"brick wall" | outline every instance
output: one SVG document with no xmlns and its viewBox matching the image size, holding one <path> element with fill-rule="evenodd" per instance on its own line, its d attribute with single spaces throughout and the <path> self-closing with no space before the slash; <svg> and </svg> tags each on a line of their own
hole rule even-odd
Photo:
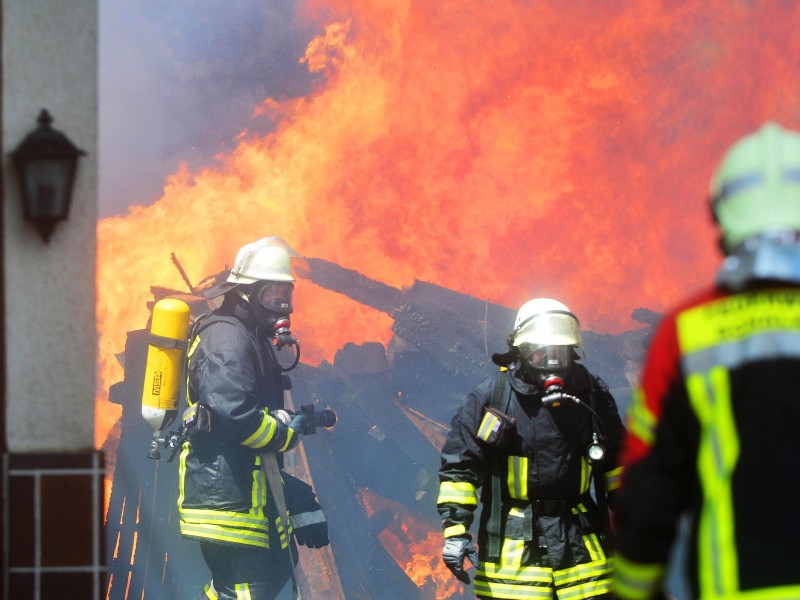
<svg viewBox="0 0 800 600">
<path fill-rule="evenodd" d="M 3 512 L 3 598 L 18 600 L 100 600 L 105 582 L 104 562 L 105 558 L 103 526 L 104 470 L 102 456 L 99 452 L 68 454 L 3 454 L 3 488 L 7 494 Z"/>
</svg>

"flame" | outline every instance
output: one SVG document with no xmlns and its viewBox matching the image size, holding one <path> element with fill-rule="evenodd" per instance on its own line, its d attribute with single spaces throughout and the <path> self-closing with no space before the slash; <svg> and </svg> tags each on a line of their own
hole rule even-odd
<svg viewBox="0 0 800 600">
<path fill-rule="evenodd" d="M 421 590 L 429 592 L 432 598 L 440 599 L 449 598 L 462 598 L 463 588 L 446 567 L 441 559 L 443 540 L 439 523 L 432 519 L 428 520 L 412 512 L 404 505 L 382 497 L 365 488 L 358 491 L 368 516 L 372 518 L 378 511 L 387 511 L 393 516 L 387 525 L 378 536 L 383 547 L 406 574 Z"/>
<path fill-rule="evenodd" d="M 770 118 L 798 126 L 795 58 L 800 50 L 799 5 L 685 1 L 678 7 L 655 1 L 610 3 L 517 2 L 423 3 L 377 0 L 305 0 L 300 15 L 320 31 L 300 60 L 314 74 L 316 86 L 308 96 L 281 101 L 265 97 L 229 152 L 219 154 L 213 164 L 192 172 L 184 164 L 166 181 L 160 199 L 98 223 L 98 303 L 99 348 L 97 438 L 99 446 L 119 416 L 119 407 L 107 403 L 107 388 L 123 376 L 116 355 L 124 349 L 125 332 L 145 325 L 150 284 L 186 289 L 169 256 L 175 251 L 194 282 L 231 264 L 239 246 L 267 235 L 280 235 L 302 255 L 324 258 L 399 288 L 419 278 L 514 308 L 532 296 L 554 296 L 568 303 L 588 330 L 618 332 L 631 326 L 630 311 L 639 305 L 660 311 L 710 279 L 717 257 L 704 198 L 712 165 L 731 141 Z M 297 287 L 293 328 L 303 342 L 304 360 L 312 364 L 331 357 L 344 342 L 389 341 L 391 319 L 302 280 Z M 258 123 L 274 125 L 267 136 L 250 133 Z"/>
</svg>

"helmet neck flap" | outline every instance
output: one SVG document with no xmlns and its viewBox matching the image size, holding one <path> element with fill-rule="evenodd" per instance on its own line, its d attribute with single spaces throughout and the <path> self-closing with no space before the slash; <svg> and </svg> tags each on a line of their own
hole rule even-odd
<svg viewBox="0 0 800 600">
<path fill-rule="evenodd" d="M 761 280 L 786 282 L 800 284 L 800 233 L 793 231 L 767 233 L 749 238 L 739 245 L 724 261 L 717 275 L 717 284 L 733 291 L 739 291 L 749 286 L 752 282 Z"/>
</svg>

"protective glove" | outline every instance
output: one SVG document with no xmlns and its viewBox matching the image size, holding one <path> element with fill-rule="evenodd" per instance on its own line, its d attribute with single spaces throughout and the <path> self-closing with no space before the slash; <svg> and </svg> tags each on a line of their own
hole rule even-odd
<svg viewBox="0 0 800 600">
<path fill-rule="evenodd" d="M 458 580 L 466 584 L 470 583 L 470 578 L 467 572 L 464 568 L 464 558 L 467 557 L 474 567 L 478 567 L 478 557 L 477 552 L 472 543 L 472 537 L 468 534 L 446 538 L 442 553 L 443 561 L 448 568 Z"/>
<path fill-rule="evenodd" d="M 283 471 L 282 476 L 284 483 L 284 490 L 295 538 L 298 544 L 305 545 L 310 548 L 320 548 L 329 545 L 327 520 L 311 486 Z"/>
<path fill-rule="evenodd" d="M 311 512 L 306 512 L 289 515 L 294 531 L 295 538 L 298 544 L 307 546 L 309 548 L 320 548 L 329 545 L 328 528 L 327 520 L 321 508 Z"/>
</svg>

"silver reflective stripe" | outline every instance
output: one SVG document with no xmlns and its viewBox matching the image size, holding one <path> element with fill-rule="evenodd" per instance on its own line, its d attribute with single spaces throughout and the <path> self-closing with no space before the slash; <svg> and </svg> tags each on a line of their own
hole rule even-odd
<svg viewBox="0 0 800 600">
<path fill-rule="evenodd" d="M 295 529 L 318 523 L 322 523 L 326 522 L 326 518 L 322 510 L 315 510 L 317 511 L 295 514 L 290 516 L 291 523 Z"/>
<path fill-rule="evenodd" d="M 737 193 L 743 189 L 763 184 L 765 179 L 763 173 L 758 172 L 741 176 L 726 182 L 719 190 L 714 200 L 715 204 L 722 201 L 728 196 L 734 193 Z"/>
<path fill-rule="evenodd" d="M 784 358 L 800 359 L 800 332 L 769 332 L 753 335 L 740 341 L 725 343 L 689 354 L 682 358 L 682 364 L 687 375 L 694 374 L 706 373 L 714 366 L 723 366 L 729 369 L 733 369 L 747 363 Z"/>
</svg>

